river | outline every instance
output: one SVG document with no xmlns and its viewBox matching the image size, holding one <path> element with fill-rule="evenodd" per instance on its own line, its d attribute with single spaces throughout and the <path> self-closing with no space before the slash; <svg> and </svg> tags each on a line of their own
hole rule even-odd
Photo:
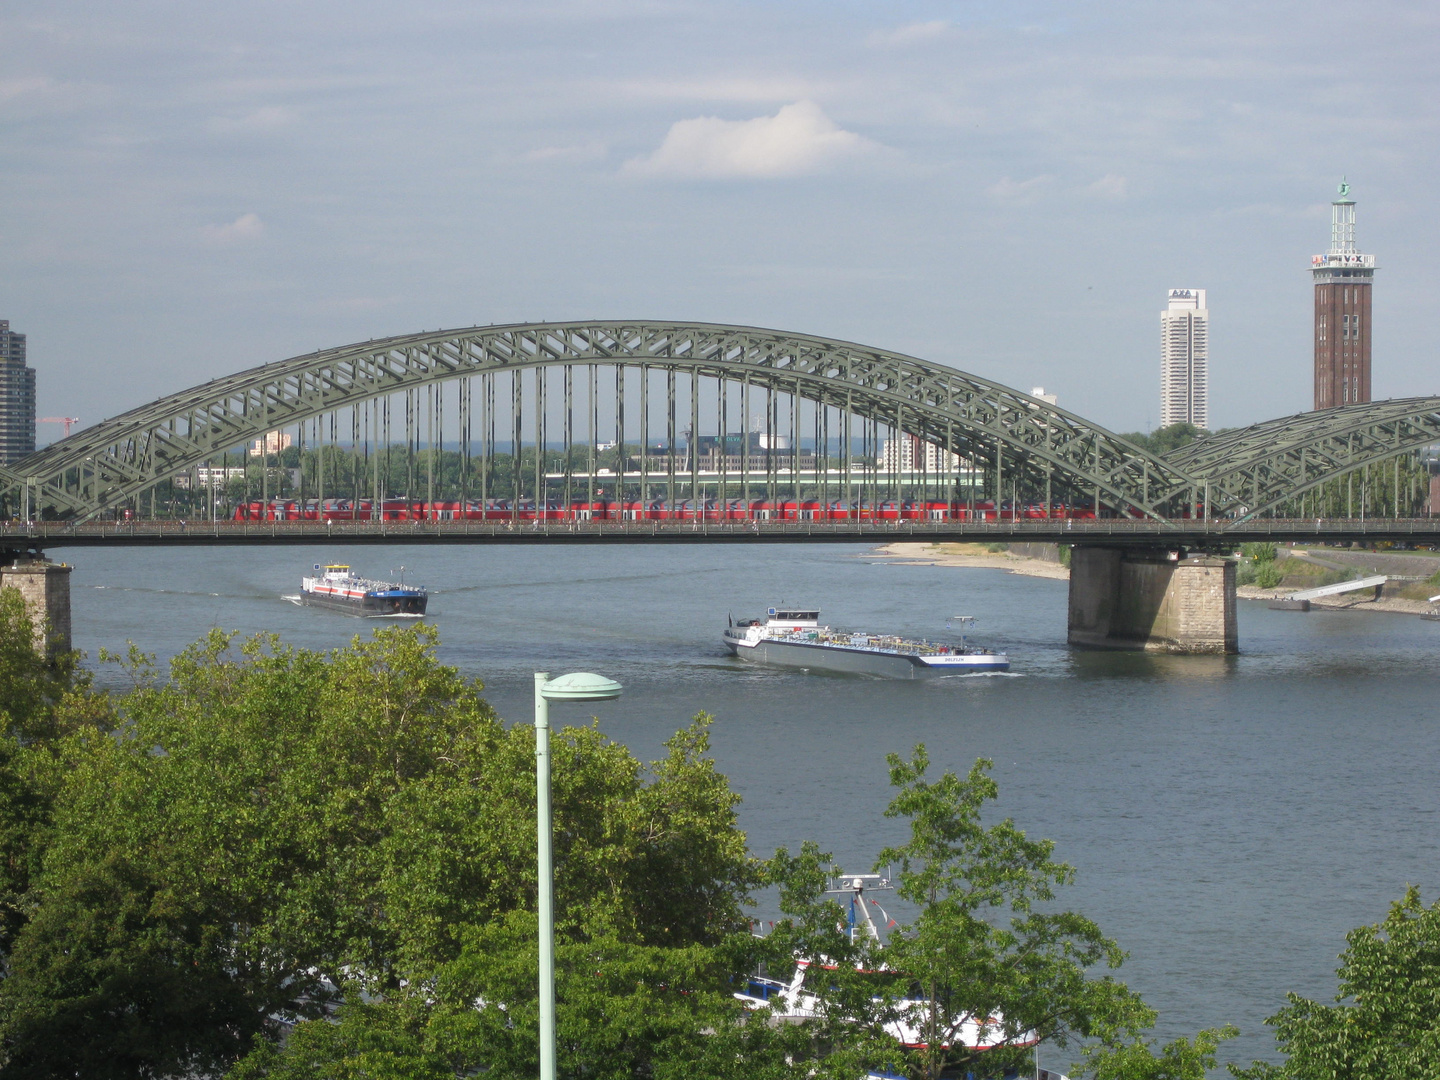
<svg viewBox="0 0 1440 1080">
<path fill-rule="evenodd" d="M 654 546 L 53 551 L 51 557 L 71 562 L 75 642 L 92 657 L 130 641 L 166 660 L 214 625 L 244 632 L 275 631 L 293 645 L 329 649 L 370 628 L 356 620 L 287 603 L 310 564 L 346 554 L 361 573 L 425 582 L 444 660 L 485 681 L 487 697 L 508 720 L 531 721 L 533 671 L 597 670 L 625 684 L 619 702 L 552 708 L 552 721 L 580 722 L 597 713 L 603 730 L 647 760 L 659 756 L 664 739 L 698 710 L 714 714 L 714 756 L 743 799 L 739 816 L 757 855 L 814 838 L 850 870 L 867 870 L 880 847 L 900 839 L 902 825 L 881 816 L 889 797 L 884 756 L 926 743 L 935 768 L 964 772 L 977 757 L 993 758 L 1001 795 L 994 813 L 1056 843 L 1056 855 L 1079 870 L 1066 904 L 1091 916 L 1131 954 L 1119 975 L 1160 1011 L 1158 1035 L 1167 1038 L 1231 1021 L 1243 1030 L 1222 1056 L 1233 1061 L 1276 1057 L 1264 1018 L 1283 1004 L 1287 990 L 1329 1000 L 1346 930 L 1378 920 L 1412 882 L 1433 902 L 1440 888 L 1436 851 L 1440 750 L 1440 622 L 1359 611 L 1275 612 L 1242 600 L 1239 657 L 1170 657 L 1073 651 L 1065 645 L 1066 583 L 986 569 L 903 565 L 867 557 L 867 547 L 834 545 Z M 775 603 L 819 606 L 831 624 L 935 637 L 950 614 L 978 617 L 977 639 L 1010 652 L 1013 673 L 910 683 L 757 669 L 726 657 L 718 639 L 727 614 L 752 615 Z"/>
</svg>

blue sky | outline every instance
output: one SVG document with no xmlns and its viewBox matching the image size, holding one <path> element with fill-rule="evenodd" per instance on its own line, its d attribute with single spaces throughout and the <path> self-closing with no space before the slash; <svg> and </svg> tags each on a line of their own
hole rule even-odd
<svg viewBox="0 0 1440 1080">
<path fill-rule="evenodd" d="M 1379 257 L 1374 312 L 1374 396 L 1440 394 L 1435 330 L 1437 126 L 1440 9 L 1424 4 L 675 2 L 642 0 L 506 3 L 93 3 L 11 0 L 0 11 L 0 314 L 28 336 L 43 414 L 97 419 L 240 368 L 369 337 L 475 323 L 586 317 L 698 319 L 779 327 L 897 349 L 1026 388 L 1043 384 L 1065 406 L 1119 431 L 1152 426 L 1158 418 L 1159 314 L 1169 287 L 1207 288 L 1212 316 L 1212 423 L 1231 427 L 1311 406 L 1309 256 L 1328 246 L 1329 201 L 1343 173 L 1358 200 L 1360 246 Z"/>
</svg>

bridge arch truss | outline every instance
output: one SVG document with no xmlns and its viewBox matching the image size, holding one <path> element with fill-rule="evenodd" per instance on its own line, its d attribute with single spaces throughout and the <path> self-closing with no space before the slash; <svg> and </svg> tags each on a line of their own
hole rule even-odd
<svg viewBox="0 0 1440 1080">
<path fill-rule="evenodd" d="M 1298 515 L 1301 498 L 1323 485 L 1384 463 L 1394 463 L 1440 441 L 1440 397 L 1387 400 L 1339 407 L 1272 420 L 1196 441 L 1166 456 L 1166 461 L 1195 478 L 1209 494 L 1212 515 L 1242 521 L 1287 507 Z"/>
<path fill-rule="evenodd" d="M 704 423 L 721 436 L 741 434 L 740 468 L 730 473 L 731 491 L 775 484 L 779 432 L 788 431 L 792 466 L 784 483 L 799 486 L 801 439 L 825 446 L 825 462 L 811 467 L 829 497 L 873 497 L 905 487 L 899 464 L 881 465 L 881 439 L 911 437 L 938 449 L 909 472 L 921 491 L 944 491 L 952 499 L 963 483 L 974 495 L 978 478 L 996 499 L 1092 502 L 1131 516 L 1163 520 L 1199 499 L 1204 481 L 1186 465 L 1160 458 L 1079 416 L 991 380 L 893 352 L 831 339 L 743 326 L 645 321 L 589 321 L 518 324 L 421 333 L 343 346 L 264 365 L 178 393 L 79 431 L 0 472 L 13 508 L 76 520 L 114 513 L 163 484 L 276 432 L 291 430 L 317 448 L 340 443 L 390 447 L 402 424 L 407 450 L 419 447 L 421 425 L 444 446 L 447 421 L 469 457 L 477 419 L 481 458 L 494 455 L 500 431 L 511 445 L 550 444 L 560 426 L 567 452 L 583 435 L 592 448 L 607 426 L 618 442 L 651 442 L 659 428 L 669 461 L 662 474 L 644 472 L 645 485 L 688 496 L 716 486 L 699 478 L 698 455 L 678 448 L 697 446 Z M 749 431 L 758 428 L 769 446 L 767 476 L 747 470 Z M 549 491 L 538 453 L 533 492 Z M 444 388 L 454 383 L 458 400 L 446 401 Z M 597 479 L 592 466 L 584 477 L 591 492 Z M 869 468 L 851 453 L 858 441 Z M 727 444 L 722 437 L 715 455 L 723 462 Z"/>
</svg>

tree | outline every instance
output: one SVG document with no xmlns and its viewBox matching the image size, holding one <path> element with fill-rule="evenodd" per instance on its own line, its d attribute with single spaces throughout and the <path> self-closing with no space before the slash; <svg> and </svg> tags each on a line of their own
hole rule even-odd
<svg viewBox="0 0 1440 1080">
<path fill-rule="evenodd" d="M 1149 1026 L 1155 1015 L 1120 982 L 1086 974 L 1093 967 L 1119 968 L 1125 955 L 1092 921 L 1077 913 L 1047 911 L 1059 888 L 1074 881 L 1074 868 L 1052 860 L 1053 841 L 1029 839 L 1009 818 L 987 828 L 980 820 L 982 807 L 999 795 L 987 760 L 977 761 L 964 780 L 948 770 L 937 782 L 927 781 L 928 755 L 920 744 L 908 762 L 889 754 L 890 782 L 898 790 L 885 815 L 909 820 L 911 836 L 907 843 L 882 850 L 876 864 L 899 867 L 898 895 L 920 909 L 919 917 L 896 935 L 888 951 L 889 963 L 914 978 L 923 993 L 924 1076 L 935 1080 L 946 1063 L 965 1072 L 979 1066 L 982 1055 L 987 1069 L 1024 1066 L 1027 1045 L 1037 1039 L 1065 1046 L 1075 1039 L 1108 1039 Z M 959 1035 L 968 1021 L 980 1021 L 994 1049 L 981 1052 L 960 1048 Z"/>
<path fill-rule="evenodd" d="M 1187 445 L 1195 440 L 1209 436 L 1212 433 L 1187 422 L 1181 422 L 1160 428 L 1148 434 L 1133 432 L 1120 436 L 1154 453 L 1162 456 L 1171 451 Z"/>
<path fill-rule="evenodd" d="M 88 728 L 104 732 L 114 725 L 106 699 L 92 691 L 88 674 L 80 668 L 78 654 L 71 652 L 48 658 L 36 651 L 33 622 L 18 589 L 0 588 L 0 959 L 8 961 L 14 938 L 28 918 L 27 894 L 45 851 L 55 794 L 64 772 L 55 755 L 60 740 L 73 732 Z"/>
<path fill-rule="evenodd" d="M 526 725 L 507 728 L 477 694 L 481 687 L 435 661 L 433 629 L 384 631 L 330 654 L 293 649 L 266 635 L 243 643 L 217 631 L 174 660 L 167 678 L 132 662 L 136 688 L 115 702 L 125 724 L 112 734 L 86 729 L 63 737 L 47 843 L 21 900 L 34 917 L 18 931 L 0 992 L 0 1044 L 7 1076 L 161 1076 L 223 1071 L 256 1044 L 274 1044 L 291 1023 L 326 1016 L 343 999 L 403 1000 L 405 987 L 425 984 L 462 956 L 473 929 L 535 906 L 533 731 Z M 755 873 L 734 819 L 735 797 L 707 757 L 706 717 L 672 739 L 667 758 L 648 769 L 592 727 L 563 730 L 554 737 L 559 926 L 567 942 L 584 943 L 597 919 L 627 948 L 682 948 L 723 940 L 743 925 L 739 907 Z"/>
<path fill-rule="evenodd" d="M 1217 1052 L 1220 1043 L 1236 1036 L 1239 1030 L 1228 1025 L 1222 1028 L 1201 1030 L 1192 1041 L 1183 1037 L 1167 1044 L 1156 1054 L 1152 1041 L 1138 1038 L 1129 1043 L 1115 1047 L 1097 1047 L 1089 1054 L 1087 1064 L 1095 1080 L 1205 1080 L 1209 1071 L 1215 1068 Z"/>
<path fill-rule="evenodd" d="M 1440 900 L 1425 908 L 1418 889 L 1411 887 L 1380 923 L 1351 930 L 1338 970 L 1339 992 L 1331 1006 L 1290 993 L 1289 1004 L 1267 1020 L 1286 1059 L 1281 1066 L 1256 1061 L 1248 1070 L 1230 1066 L 1233 1074 L 1243 1080 L 1353 1080 L 1380 1077 L 1390 1080 L 1430 1080 L 1440 1074 Z"/>
<path fill-rule="evenodd" d="M 997 1075 L 1028 1068 L 1033 1042 L 1046 1039 L 1060 1046 L 1091 1039 L 1114 1045 L 1152 1024 L 1155 1014 L 1111 975 L 1091 976 L 1090 968 L 1118 968 L 1124 953 L 1092 921 L 1074 912 L 1051 910 L 1058 888 L 1073 881 L 1074 869 L 1052 859 L 1053 842 L 1030 839 L 1008 819 L 987 827 L 981 820 L 982 808 L 999 794 L 987 761 L 979 760 L 964 779 L 948 771 L 937 781 L 926 780 L 929 758 L 921 744 L 908 761 L 889 755 L 890 781 L 897 790 L 885 814 L 909 820 L 909 842 L 880 851 L 875 868 L 894 867 L 898 896 L 918 910 L 916 919 L 897 928 L 883 950 L 861 938 L 838 941 L 833 929 L 840 911 L 820 898 L 819 852 L 811 846 L 794 859 L 782 852 L 770 865 L 791 890 L 785 900 L 794 914 L 786 927 L 789 946 L 828 958 L 820 1024 L 826 1053 L 845 1047 L 866 1065 L 887 1064 L 915 1078 L 974 1072 Z M 903 1052 L 896 1038 L 900 1023 L 917 1032 L 920 1048 Z M 984 1041 L 989 1050 L 966 1044 L 967 1027 L 971 1042 Z"/>
</svg>

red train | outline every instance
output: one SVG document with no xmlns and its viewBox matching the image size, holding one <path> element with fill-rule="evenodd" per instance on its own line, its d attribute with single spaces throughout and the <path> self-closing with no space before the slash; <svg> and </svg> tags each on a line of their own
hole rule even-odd
<svg viewBox="0 0 1440 1080">
<path fill-rule="evenodd" d="M 741 499 L 680 501 L 672 507 L 664 501 L 572 501 L 568 506 L 550 499 L 538 511 L 534 500 L 438 501 L 434 502 L 389 499 L 377 504 L 372 500 L 288 500 L 254 501 L 237 505 L 232 518 L 237 521 L 349 521 L 353 520 L 512 521 L 710 521 L 714 522 L 892 520 L 937 521 L 1000 521 L 1096 518 L 1093 508 L 1056 504 L 996 505 L 993 499 L 971 503 L 912 500 L 884 500 L 876 503 L 814 500 L 746 501 Z"/>
</svg>

